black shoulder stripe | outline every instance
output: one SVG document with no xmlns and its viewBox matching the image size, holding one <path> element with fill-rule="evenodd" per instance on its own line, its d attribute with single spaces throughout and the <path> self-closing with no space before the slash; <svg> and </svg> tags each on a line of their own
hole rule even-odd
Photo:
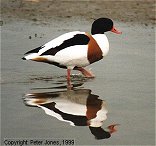
<svg viewBox="0 0 156 146">
<path fill-rule="evenodd" d="M 54 55 L 61 50 L 62 50 L 68 47 L 76 45 L 87 45 L 90 39 L 87 35 L 83 34 L 76 34 L 74 37 L 64 41 L 61 45 L 57 46 L 54 48 L 52 48 L 48 50 L 41 54 L 42 55 Z"/>
<path fill-rule="evenodd" d="M 44 46 L 39 46 L 41 47 L 36 48 L 25 53 L 25 56 L 27 54 L 34 53 L 38 53 L 40 49 L 44 48 Z"/>
</svg>

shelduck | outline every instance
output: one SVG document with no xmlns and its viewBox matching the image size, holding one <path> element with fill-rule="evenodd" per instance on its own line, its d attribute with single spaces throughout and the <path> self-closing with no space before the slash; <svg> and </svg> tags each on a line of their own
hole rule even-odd
<svg viewBox="0 0 156 146">
<path fill-rule="evenodd" d="M 104 33 L 108 31 L 109 31 L 113 32 L 117 34 L 121 34 L 121 32 L 116 29 L 113 24 L 112 20 L 108 18 L 99 18 L 93 22 L 91 30 L 91 34 L 85 32 L 77 31 L 66 33 L 58 37 L 39 47 L 25 53 L 25 56 L 21 59 L 26 60 L 31 60 L 39 62 L 43 62 L 51 64 L 57 66 L 61 68 L 67 69 L 67 80 L 70 81 L 70 78 L 71 70 L 77 70 L 81 72 L 84 76 L 89 77 L 94 77 L 94 76 L 91 72 L 86 70 L 87 69 L 83 68 L 91 64 L 100 60 L 105 56 L 106 56 L 109 50 L 109 43 L 107 38 L 105 34 Z"/>
</svg>

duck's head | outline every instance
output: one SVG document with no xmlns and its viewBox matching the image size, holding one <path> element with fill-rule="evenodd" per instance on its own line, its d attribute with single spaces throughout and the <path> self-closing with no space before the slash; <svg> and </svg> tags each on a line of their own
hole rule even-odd
<svg viewBox="0 0 156 146">
<path fill-rule="evenodd" d="M 114 27 L 113 22 L 111 19 L 107 18 L 100 18 L 96 20 L 95 20 L 92 25 L 91 31 L 92 35 L 97 34 L 103 34 L 105 32 L 109 31 L 113 32 L 117 34 L 119 34 L 123 33 L 119 31 Z"/>
</svg>

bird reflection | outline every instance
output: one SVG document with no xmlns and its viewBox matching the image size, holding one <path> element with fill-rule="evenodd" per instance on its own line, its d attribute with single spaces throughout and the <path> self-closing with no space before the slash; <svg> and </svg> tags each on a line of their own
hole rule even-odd
<svg viewBox="0 0 156 146">
<path fill-rule="evenodd" d="M 104 129 L 102 127 L 103 123 L 107 118 L 107 113 L 106 102 L 103 100 L 99 99 L 99 96 L 91 93 L 91 90 L 87 89 L 74 89 L 72 90 L 68 90 L 52 92 L 32 93 L 26 94 L 24 99 L 24 103 L 28 106 L 34 106 L 39 107 L 44 110 L 46 114 L 54 117 L 61 121 L 68 122 L 70 125 L 75 126 L 88 126 L 91 132 L 95 137 L 97 139 L 105 139 L 111 137 L 111 134 L 116 131 L 115 127 L 118 124 L 110 125 Z"/>
</svg>

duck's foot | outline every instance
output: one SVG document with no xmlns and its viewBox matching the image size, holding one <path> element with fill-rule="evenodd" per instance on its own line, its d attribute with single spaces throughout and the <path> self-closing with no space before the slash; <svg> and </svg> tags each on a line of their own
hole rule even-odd
<svg viewBox="0 0 156 146">
<path fill-rule="evenodd" d="M 111 134 L 117 131 L 115 127 L 121 124 L 114 124 L 112 125 L 111 125 L 107 127 L 109 130 L 110 134 Z"/>
<path fill-rule="evenodd" d="M 85 77 L 90 78 L 94 78 L 95 77 L 93 73 L 92 72 L 87 70 L 82 67 L 77 67 L 79 68 L 74 69 L 80 71 Z"/>
<path fill-rule="evenodd" d="M 68 90 L 72 90 L 73 89 L 73 85 L 71 84 L 71 80 L 68 80 L 67 78 L 67 88 Z"/>
</svg>

